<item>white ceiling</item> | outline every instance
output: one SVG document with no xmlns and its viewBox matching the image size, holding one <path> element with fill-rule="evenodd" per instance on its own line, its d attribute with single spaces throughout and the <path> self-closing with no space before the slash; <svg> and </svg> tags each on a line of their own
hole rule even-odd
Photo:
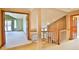
<svg viewBox="0 0 79 59">
<path fill-rule="evenodd" d="M 56 8 L 56 9 L 66 12 L 70 12 L 74 11 L 79 10 L 79 8 Z"/>
<path fill-rule="evenodd" d="M 65 12 L 69 12 L 77 10 L 79 10 L 79 8 L 50 8 L 53 9 L 57 9 Z M 28 10 L 32 11 L 34 8 L 25 8 Z"/>
</svg>

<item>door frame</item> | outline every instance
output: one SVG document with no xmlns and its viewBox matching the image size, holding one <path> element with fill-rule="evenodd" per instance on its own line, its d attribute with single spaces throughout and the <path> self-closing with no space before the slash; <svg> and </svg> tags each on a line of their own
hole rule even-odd
<svg viewBox="0 0 79 59">
<path fill-rule="evenodd" d="M 5 34 L 5 12 L 8 12 L 21 14 L 26 14 L 27 15 L 27 19 L 26 19 L 28 26 L 28 30 L 27 28 L 28 32 L 28 40 L 32 40 L 30 38 L 30 13 L 21 12 L 15 11 L 2 10 L 1 11 L 1 17 L 2 15 L 1 22 L 1 28 L 2 26 L 1 31 L 2 36 L 1 41 L 2 39 L 1 43 L 2 41 L 1 48 L 5 45 L 5 39 L 6 41 Z"/>
<path fill-rule="evenodd" d="M 73 38 L 73 33 L 72 26 L 73 18 L 74 16 L 78 16 L 79 14 L 73 14 L 75 15 L 71 15 L 70 18 L 70 40 L 74 39 Z M 76 24 L 76 36 L 77 34 L 77 23 Z M 77 20 L 75 21 L 77 22 Z"/>
</svg>

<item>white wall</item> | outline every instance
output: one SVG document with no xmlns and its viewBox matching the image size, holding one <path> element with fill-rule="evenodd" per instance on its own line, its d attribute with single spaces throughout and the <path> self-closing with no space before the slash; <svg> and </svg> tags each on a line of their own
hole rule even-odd
<svg viewBox="0 0 79 59">
<path fill-rule="evenodd" d="M 79 15 L 77 18 L 77 38 L 79 38 Z"/>
<path fill-rule="evenodd" d="M 23 20 L 23 29 L 26 39 L 27 41 L 28 39 L 28 24 L 27 19 L 27 15 L 24 15 Z"/>
<path fill-rule="evenodd" d="M 23 21 L 23 29 L 24 33 L 27 33 L 27 22 L 26 19 L 27 21 L 27 16 L 25 15 L 24 14 Z"/>
</svg>

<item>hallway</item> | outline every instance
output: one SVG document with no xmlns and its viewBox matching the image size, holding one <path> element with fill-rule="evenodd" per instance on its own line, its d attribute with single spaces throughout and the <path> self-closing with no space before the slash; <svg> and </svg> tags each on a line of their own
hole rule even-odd
<svg viewBox="0 0 79 59">
<path fill-rule="evenodd" d="M 74 17 L 73 19 L 73 15 L 79 14 L 79 9 L 74 9 L 76 8 L 70 9 L 72 8 L 67 9 L 69 8 L 66 9 L 62 8 L 64 9 L 58 8 L 60 9 L 56 8 L 36 8 L 38 9 L 34 8 L 32 9 L 31 7 L 30 10 L 26 9 L 17 9 L 17 7 L 15 11 L 15 9 L 0 9 L 2 10 L 1 12 L 1 20 L 3 20 L 3 21 L 0 22 L 6 22 L 4 23 L 6 24 L 1 23 L 1 26 L 0 31 L 1 31 L 0 36 L 1 38 L 0 43 L 1 41 L 0 46 L 3 47 L 5 46 L 3 46 L 5 42 L 6 43 L 5 48 L 7 49 L 14 50 L 62 50 L 79 49 L 78 47 L 79 43 L 79 40 L 75 39 L 76 35 L 75 34 L 76 32 L 78 36 L 77 37 L 78 39 L 79 35 L 79 34 L 78 34 L 76 25 L 78 25 L 79 25 L 79 24 L 76 24 L 76 21 L 74 21 L 78 18 Z M 4 28 L 3 28 L 4 26 L 2 25 L 5 25 L 5 28 L 6 35 L 5 38 L 6 38 L 6 42 L 3 41 L 5 41 L 3 37 L 4 35 L 4 31 L 2 31 Z M 5 17 L 5 21 L 2 19 L 4 19 L 2 16 L 2 14 L 3 16 L 2 11 L 4 11 L 6 17 Z M 43 41 L 42 39 L 44 39 L 45 37 L 46 36 L 46 39 L 50 39 L 47 41 L 48 40 Z M 26 44 L 30 41 L 28 40 L 31 40 L 31 43 L 30 44 Z M 50 42 L 49 44 L 48 42 L 49 40 Z M 47 33 L 47 35 L 44 34 Z M 52 42 L 53 42 L 55 43 L 50 43 Z M 11 11 L 13 12 L 8 12 Z M 21 31 L 23 32 L 18 32 Z M 19 14 L 18 12 L 19 10 Z M 17 31 L 17 35 L 16 33 Z M 6 11 L 7 10 L 9 11 Z M 75 40 L 72 40 L 73 39 Z M 59 44 L 61 45 L 58 45 Z"/>
</svg>

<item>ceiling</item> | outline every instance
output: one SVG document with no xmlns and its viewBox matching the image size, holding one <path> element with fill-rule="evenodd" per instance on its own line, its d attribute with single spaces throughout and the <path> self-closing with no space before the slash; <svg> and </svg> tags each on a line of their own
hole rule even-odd
<svg viewBox="0 0 79 59">
<path fill-rule="evenodd" d="M 70 12 L 74 11 L 79 10 L 79 8 L 56 8 L 56 9 L 66 12 Z"/>
<path fill-rule="evenodd" d="M 66 12 L 71 12 L 77 10 L 79 10 L 79 8 L 52 8 L 50 9 L 55 9 L 60 10 Z M 28 10 L 32 11 L 34 8 L 25 8 Z"/>
<path fill-rule="evenodd" d="M 63 12 L 67 12 L 67 13 L 72 11 L 79 10 L 79 8 L 52 8 L 50 9 L 54 9 L 61 10 Z M 5 12 L 5 14 L 9 15 L 15 18 L 23 18 L 24 14 L 19 14 L 15 13 Z M 34 8 L 24 8 L 24 9 L 32 11 Z"/>
</svg>

